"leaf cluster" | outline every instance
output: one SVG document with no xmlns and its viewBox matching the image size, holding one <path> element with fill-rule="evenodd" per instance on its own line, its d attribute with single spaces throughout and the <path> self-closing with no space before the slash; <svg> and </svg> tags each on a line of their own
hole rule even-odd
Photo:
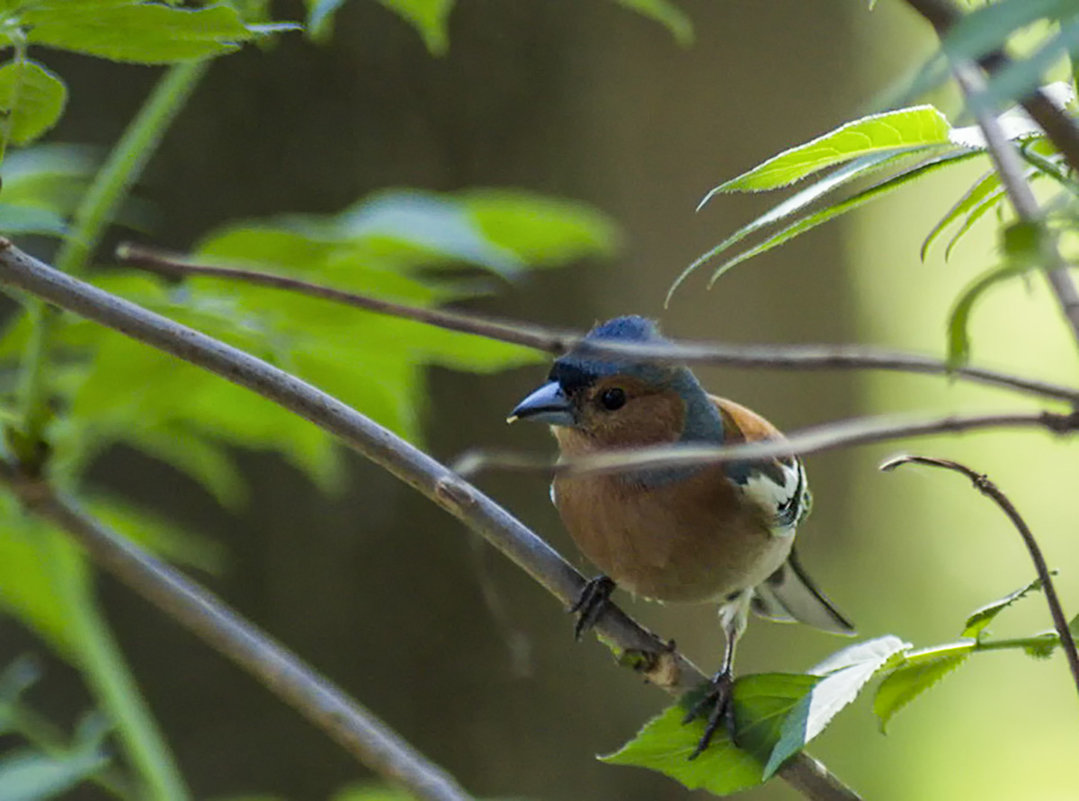
<svg viewBox="0 0 1079 801">
<path fill-rule="evenodd" d="M 880 677 L 872 705 L 882 732 L 898 711 L 964 663 L 971 654 L 995 650 L 1018 649 L 1033 657 L 1046 658 L 1060 643 L 1055 632 L 1038 633 L 1028 637 L 996 640 L 988 637 L 988 627 L 1000 613 L 1028 594 L 1042 589 L 1038 579 L 972 612 L 965 621 L 958 641 L 917 650 L 895 636 L 888 635 L 843 648 L 804 674 L 771 673 L 742 676 L 734 684 L 735 741 L 721 728 L 709 748 L 694 760 L 688 760 L 705 729 L 703 720 L 681 723 L 703 690 L 691 692 L 646 724 L 634 738 L 615 753 L 599 758 L 608 763 L 644 767 L 663 773 L 691 789 L 702 788 L 721 796 L 759 785 L 771 777 L 791 757 L 825 729 L 840 710 L 850 704 L 873 678 Z M 1079 633 L 1079 615 L 1069 624 L 1074 636 Z"/>
</svg>

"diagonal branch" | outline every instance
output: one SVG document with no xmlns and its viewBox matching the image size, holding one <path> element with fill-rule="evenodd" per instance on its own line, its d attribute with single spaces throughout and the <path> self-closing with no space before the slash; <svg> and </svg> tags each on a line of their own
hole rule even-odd
<svg viewBox="0 0 1079 801">
<path fill-rule="evenodd" d="M 943 468 L 963 474 L 973 482 L 974 487 L 997 504 L 1016 528 L 1029 552 L 1041 583 L 1060 644 L 1065 653 L 1076 687 L 1079 692 L 1079 655 L 1074 638 L 1069 628 L 1052 580 L 1052 576 L 1039 546 L 1029 527 L 1007 495 L 994 484 L 985 474 L 979 473 L 967 466 L 951 460 L 911 455 L 893 458 L 881 465 L 880 470 L 889 471 L 903 465 L 913 463 Z"/>
<path fill-rule="evenodd" d="M 0 482 L 5 483 L 28 510 L 53 523 L 81 545 L 97 563 L 255 677 L 272 692 L 295 708 L 378 775 L 403 787 L 423 801 L 469 801 L 473 798 L 448 774 L 429 761 L 379 719 L 297 657 L 222 603 L 219 599 L 166 564 L 148 554 L 55 493 L 44 480 L 25 475 L 10 463 L 0 460 Z"/>
<path fill-rule="evenodd" d="M 785 369 L 876 369 L 948 376 L 1065 401 L 1079 406 L 1079 390 L 978 367 L 953 368 L 942 361 L 919 355 L 851 345 L 739 345 L 699 342 L 678 342 L 665 345 L 592 341 L 585 343 L 581 333 L 492 318 L 465 312 L 410 306 L 259 270 L 195 264 L 184 257 L 128 243 L 117 250 L 117 258 L 124 263 L 173 278 L 194 275 L 234 280 L 308 295 L 366 310 L 533 348 L 557 356 L 575 348 L 598 354 L 632 356 L 653 360 L 727 366 Z"/>
<path fill-rule="evenodd" d="M 527 454 L 474 451 L 463 454 L 453 465 L 459 475 L 470 476 L 493 467 L 508 470 L 549 472 L 571 475 L 622 473 L 641 469 L 663 469 L 738 462 L 751 462 L 797 455 L 805 455 L 904 438 L 994 428 L 1041 428 L 1057 434 L 1079 432 L 1079 413 L 1021 412 L 1020 413 L 937 416 L 924 419 L 904 419 L 892 417 L 845 420 L 807 428 L 792 432 L 784 438 L 729 445 L 658 445 L 561 460 L 556 463 Z"/>
<path fill-rule="evenodd" d="M 1042 217 L 1040 208 L 1029 185 L 1023 177 L 1024 169 L 1018 152 L 1005 135 L 996 117 L 983 101 L 985 82 L 980 72 L 969 63 L 955 62 L 952 67 L 960 86 L 970 105 L 985 138 L 987 149 L 1011 203 L 1020 219 L 1029 222 L 1040 222 Z M 1065 157 L 1072 170 L 1079 172 L 1079 129 L 1039 89 L 1021 99 L 1021 104 Z M 1057 246 L 1047 240 L 1042 249 L 1048 280 L 1075 338 L 1079 343 L 1079 294 Z M 963 15 L 949 0 L 907 0 L 908 4 L 930 22 L 942 40 Z M 1007 56 L 999 49 L 981 59 L 979 65 L 991 75 L 1009 64 Z"/>
<path fill-rule="evenodd" d="M 566 605 L 577 597 L 585 579 L 553 549 L 500 506 L 434 459 L 329 395 L 260 359 L 60 272 L 0 239 L 0 284 L 22 290 L 212 372 L 249 389 L 307 419 L 414 488 L 490 542 Z M 622 650 L 645 655 L 643 673 L 649 680 L 669 692 L 680 693 L 706 681 L 700 670 L 667 644 L 613 606 L 597 620 L 596 632 Z M 778 771 L 786 781 L 813 801 L 857 801 L 858 796 L 812 757 L 802 751 Z"/>
<path fill-rule="evenodd" d="M 1024 109 L 1045 132 L 1048 138 L 1064 156 L 1073 171 L 1079 173 L 1079 127 L 1038 88 L 1019 100 Z M 965 14 L 949 0 L 906 0 L 909 5 L 932 25 L 942 42 Z M 987 54 L 979 60 L 979 65 L 989 73 L 997 73 L 1011 65 L 1011 61 L 1003 51 L 999 49 Z"/>
</svg>

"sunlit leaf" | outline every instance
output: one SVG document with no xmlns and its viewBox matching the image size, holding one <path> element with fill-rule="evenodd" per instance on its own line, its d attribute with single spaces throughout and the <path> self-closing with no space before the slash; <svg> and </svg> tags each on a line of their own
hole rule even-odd
<svg viewBox="0 0 1079 801">
<path fill-rule="evenodd" d="M 66 103 L 67 91 L 65 84 L 52 72 L 36 62 L 29 60 L 9 62 L 0 67 L 0 109 L 6 117 L 5 124 L 9 141 L 18 145 L 26 145 L 39 137 L 54 126 L 62 114 Z"/>
<path fill-rule="evenodd" d="M 906 654 L 899 666 L 886 676 L 878 688 L 874 701 L 874 713 L 878 716 L 881 730 L 885 730 L 892 717 L 915 698 L 965 661 L 975 646 L 973 640 L 945 645 Z"/>
<path fill-rule="evenodd" d="M 1001 194 L 1002 190 L 999 177 L 995 170 L 984 174 L 964 195 L 936 224 L 924 240 L 920 252 L 921 259 L 924 261 L 931 245 L 945 229 L 960 217 L 971 212 L 975 207 L 984 202 L 991 196 Z"/>
<path fill-rule="evenodd" d="M 20 18 L 29 27 L 28 40 L 32 43 L 125 62 L 160 64 L 203 58 L 228 52 L 255 35 L 242 21 L 237 11 L 229 5 L 218 5 L 196 9 L 181 8 L 155 3 L 113 5 L 65 4 L 62 10 L 50 4 L 30 7 Z"/>
<path fill-rule="evenodd" d="M 687 46 L 693 43 L 694 37 L 693 25 L 688 15 L 680 8 L 669 0 L 615 0 L 620 5 L 652 19 L 666 27 L 680 45 Z"/>
<path fill-rule="evenodd" d="M 772 157 L 751 170 L 714 188 L 705 198 L 701 205 L 717 193 L 741 191 L 761 191 L 786 186 L 830 166 L 875 153 L 950 144 L 950 124 L 934 106 L 924 105 L 869 116 L 849 122 L 822 136 Z"/>
<path fill-rule="evenodd" d="M 977 609 L 968 616 L 961 637 L 977 638 L 986 627 L 995 619 L 998 614 L 1032 591 L 1040 590 L 1042 585 L 1041 578 L 1036 578 L 1025 586 L 1016 590 L 1001 598 Z"/>
<path fill-rule="evenodd" d="M 392 10 L 408 22 L 417 30 L 430 53 L 434 55 L 444 55 L 449 49 L 448 19 L 454 5 L 454 0 L 378 0 L 381 4 Z"/>
<path fill-rule="evenodd" d="M 911 646 L 895 636 L 888 635 L 842 649 L 812 669 L 811 673 L 822 677 L 784 720 L 779 741 L 772 752 L 765 769 L 765 778 L 770 777 L 791 756 L 796 753 L 821 732 L 841 709 L 852 702 L 869 680 L 894 657 Z"/>
<path fill-rule="evenodd" d="M 880 198 L 929 174 L 981 155 L 979 151 L 962 151 L 933 158 L 881 181 L 842 201 L 801 218 L 754 247 L 725 262 L 714 271 L 710 283 L 714 282 L 731 268 L 753 257 L 771 250 L 801 234 L 876 199 Z M 698 259 L 691 267 L 695 268 L 717 255 L 713 250 Z"/>
<path fill-rule="evenodd" d="M 798 192 L 743 227 L 686 268 L 672 284 L 668 290 L 666 300 L 668 304 L 678 288 L 700 264 L 735 245 L 749 235 L 806 208 L 826 194 L 857 179 L 863 178 L 921 152 L 920 150 L 903 149 L 897 152 L 887 151 L 858 158 L 842 166 L 824 178 Z"/>
</svg>

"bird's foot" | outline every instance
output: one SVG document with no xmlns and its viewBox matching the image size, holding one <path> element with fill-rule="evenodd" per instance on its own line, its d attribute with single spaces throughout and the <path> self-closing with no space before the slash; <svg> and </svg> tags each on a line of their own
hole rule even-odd
<svg viewBox="0 0 1079 801">
<path fill-rule="evenodd" d="M 574 630 L 575 638 L 579 640 L 584 632 L 593 627 L 601 615 L 610 603 L 610 596 L 615 588 L 615 581 L 604 575 L 599 575 L 591 579 L 585 584 L 576 600 L 568 610 L 569 613 L 574 613 L 578 615 Z"/>
<path fill-rule="evenodd" d="M 729 669 L 718 673 L 713 677 L 709 689 L 692 707 L 683 720 L 683 725 L 707 714 L 705 731 L 693 752 L 687 759 L 692 760 L 705 751 L 720 725 L 724 725 L 733 743 L 735 736 L 735 723 L 732 690 L 734 682 Z"/>
</svg>

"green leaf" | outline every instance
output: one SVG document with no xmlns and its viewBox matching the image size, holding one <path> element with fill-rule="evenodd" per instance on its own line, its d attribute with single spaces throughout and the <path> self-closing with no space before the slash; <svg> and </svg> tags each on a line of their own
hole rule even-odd
<svg viewBox="0 0 1079 801">
<path fill-rule="evenodd" d="M 1079 19 L 1074 14 L 1074 5 L 1071 19 L 1061 24 L 1059 31 L 1042 42 L 1037 50 L 1025 58 L 1016 59 L 992 75 L 983 93 L 976 98 L 971 98 L 971 102 L 985 103 L 992 109 L 1026 96 L 1040 84 L 1045 74 L 1058 62 L 1079 49 Z"/>
<path fill-rule="evenodd" d="M 879 182 L 842 201 L 801 218 L 754 247 L 725 262 L 715 270 L 710 280 L 710 285 L 734 266 L 783 244 L 801 234 L 876 199 L 884 196 L 937 170 L 957 164 L 982 154 L 977 151 L 960 151 L 930 159 Z M 720 251 L 713 249 L 699 258 L 689 268 L 694 269 L 714 257 Z"/>
<path fill-rule="evenodd" d="M 724 795 L 755 786 L 762 782 L 762 766 L 756 758 L 734 746 L 725 732 L 718 731 L 708 748 L 694 760 L 689 760 L 703 731 L 703 725 L 681 724 L 686 710 L 676 704 L 646 724 L 634 739 L 614 753 L 599 758 L 605 763 L 649 768 L 676 780 L 689 789 L 704 788 L 717 795 Z"/>
<path fill-rule="evenodd" d="M 329 36 L 332 29 L 333 17 L 346 0 L 304 0 L 308 11 L 306 27 L 309 36 L 317 41 L 322 40 Z"/>
<path fill-rule="evenodd" d="M 448 19 L 454 5 L 454 0 L 378 0 L 381 4 L 393 11 L 408 22 L 418 31 L 431 55 L 444 55 L 449 49 Z"/>
<path fill-rule="evenodd" d="M 208 573 L 220 573 L 225 560 L 225 552 L 220 544 L 202 535 L 185 529 L 175 521 L 166 518 L 151 510 L 138 507 L 128 499 L 97 495 L 86 504 L 94 517 L 143 548 L 175 563 L 196 568 Z"/>
<path fill-rule="evenodd" d="M 1058 634 L 1054 631 L 1048 631 L 1031 639 L 1023 648 L 1025 654 L 1035 659 L 1045 659 L 1049 658 L 1060 644 L 1060 639 Z"/>
<path fill-rule="evenodd" d="M 108 761 L 104 755 L 96 751 L 83 751 L 65 755 L 48 755 L 27 751 L 10 752 L 0 759 L 0 796 L 6 801 L 40 801 L 59 797 L 105 766 Z"/>
<path fill-rule="evenodd" d="M 77 642 L 68 611 L 56 585 L 58 571 L 48 569 L 49 562 L 60 559 L 68 561 L 72 569 L 82 569 L 79 555 L 60 533 L 55 532 L 27 516 L 6 497 L 0 500 L 0 518 L 5 522 L 0 528 L 0 609 L 15 617 L 41 637 L 52 647 L 67 658 L 73 657 L 77 648 Z"/>
<path fill-rule="evenodd" d="M 765 779 L 772 776 L 785 761 L 821 732 L 841 709 L 853 701 L 868 681 L 895 656 L 910 648 L 909 644 L 890 634 L 842 649 L 814 668 L 811 673 L 823 677 L 789 714 L 783 722 L 780 739 L 773 750 L 764 770 Z"/>
<path fill-rule="evenodd" d="M 62 114 L 67 100 L 67 87 L 55 74 L 36 62 L 26 60 L 9 62 L 0 67 L 0 112 L 7 115 L 6 128 L 9 141 L 18 145 L 26 145 L 39 137 L 54 126 Z"/>
<path fill-rule="evenodd" d="M 693 25 L 688 15 L 676 5 L 668 0 L 616 0 L 619 5 L 634 11 L 655 21 L 667 28 L 679 45 L 688 46 L 692 44 L 694 39 Z"/>
<path fill-rule="evenodd" d="M 1036 578 L 1025 586 L 1010 593 L 1002 598 L 981 607 L 970 614 L 966 620 L 961 636 L 964 637 L 975 638 L 979 637 L 981 633 L 995 618 L 999 613 L 1032 591 L 1040 590 L 1042 585 L 1040 578 Z"/>
<path fill-rule="evenodd" d="M 924 262 L 931 245 L 947 227 L 961 216 L 970 212 L 989 198 L 995 196 L 999 198 L 1003 196 L 1003 191 L 998 174 L 993 170 L 982 176 L 964 195 L 936 224 L 924 240 L 920 252 L 920 257 Z"/>
<path fill-rule="evenodd" d="M 778 188 L 798 181 L 824 168 L 866 155 L 950 144 L 949 136 L 951 128 L 944 116 L 933 106 L 923 105 L 868 116 L 847 123 L 824 135 L 772 157 L 751 170 L 714 188 L 705 198 L 702 204 L 717 193 L 741 191 L 758 191 Z"/>
<path fill-rule="evenodd" d="M 477 189 L 466 191 L 455 196 L 477 232 L 497 248 L 512 252 L 518 260 L 532 267 L 559 266 L 588 257 L 609 257 L 616 251 L 619 239 L 618 230 L 610 218 L 584 203 L 517 190 L 501 189 Z"/>
<path fill-rule="evenodd" d="M 1016 222 L 1004 229 L 1003 249 L 1007 258 L 1004 264 L 985 272 L 966 287 L 954 305 L 948 320 L 948 363 L 953 367 L 965 364 L 970 357 L 969 322 L 974 305 L 988 289 L 999 283 L 1027 273 L 1042 266 L 1043 242 L 1048 233 L 1041 223 Z"/>
<path fill-rule="evenodd" d="M 219 5 L 196 9 L 187 9 L 152 3 L 113 5 L 70 5 L 58 0 L 28 9 L 22 16 L 22 21 L 29 26 L 28 42 L 124 62 L 163 64 L 204 58 L 232 51 L 255 35 L 242 21 L 237 11 L 229 5 Z"/>
<path fill-rule="evenodd" d="M 924 691 L 931 687 L 947 674 L 961 665 L 975 648 L 975 641 L 966 641 L 939 646 L 907 654 L 899 666 L 886 676 L 877 690 L 873 707 L 883 733 L 894 715 Z"/>
<path fill-rule="evenodd" d="M 1074 0 L 1000 0 L 964 14 L 943 39 L 942 48 L 955 60 L 976 60 L 1003 46 L 1016 31 L 1041 19 L 1065 16 L 1074 13 Z"/>
<path fill-rule="evenodd" d="M 950 239 L 945 249 L 945 260 L 950 259 L 951 252 L 959 242 L 972 228 L 977 221 L 989 211 L 997 207 L 1007 198 L 1007 194 L 1002 185 L 995 190 L 989 193 L 983 198 L 975 203 L 963 222 Z"/>
<path fill-rule="evenodd" d="M 9 236 L 23 234 L 33 234 L 59 236 L 65 236 L 68 232 L 68 226 L 65 219 L 51 210 L 47 209 L 16 205 L 0 202 L 0 231 Z"/>
<path fill-rule="evenodd" d="M 796 193 L 740 229 L 685 269 L 672 284 L 668 290 L 665 305 L 669 304 L 674 293 L 698 266 L 715 255 L 728 249 L 749 235 L 764 227 L 779 221 L 807 207 L 826 194 L 855 180 L 865 177 L 922 151 L 918 149 L 904 149 L 897 152 L 887 151 L 858 158 L 844 165 L 819 181 Z M 699 211 L 711 194 L 697 207 Z"/>
<path fill-rule="evenodd" d="M 358 783 L 346 786 L 333 794 L 330 801 L 410 801 L 415 797 L 410 794 L 398 789 L 379 784 L 367 783 Z"/>
</svg>

